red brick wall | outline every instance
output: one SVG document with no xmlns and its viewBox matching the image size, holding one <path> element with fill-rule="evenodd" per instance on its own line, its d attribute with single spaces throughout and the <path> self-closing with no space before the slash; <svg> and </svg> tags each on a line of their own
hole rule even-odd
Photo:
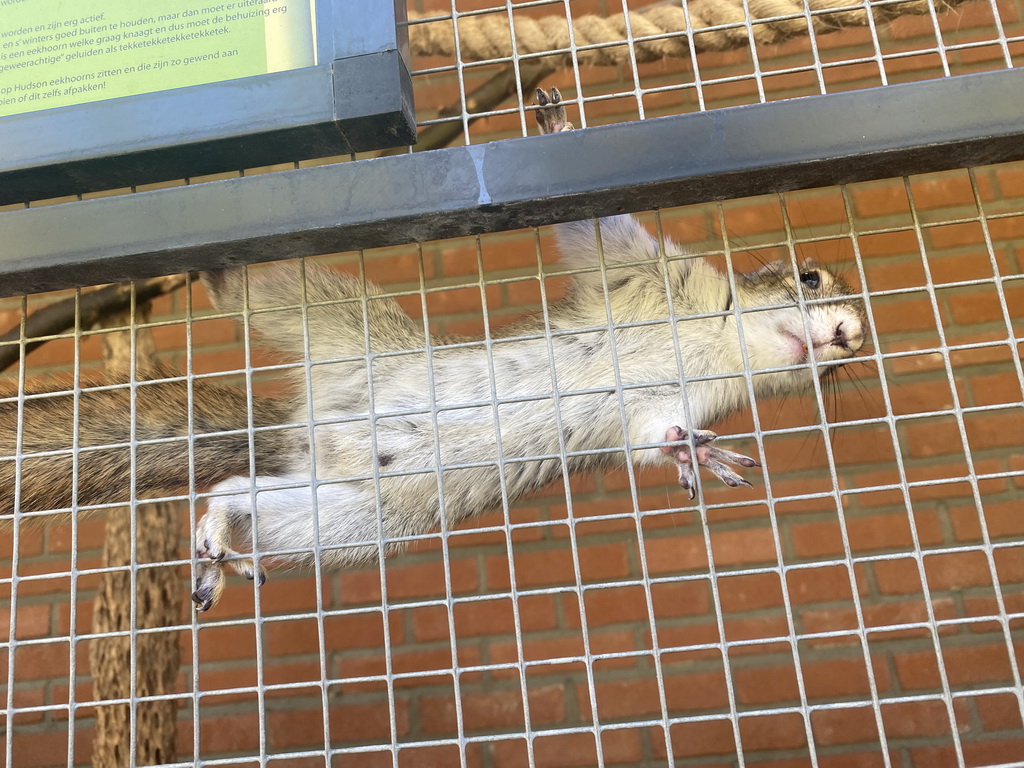
<svg viewBox="0 0 1024 768">
<path fill-rule="evenodd" d="M 182 565 L 180 761 L 226 759 L 225 765 L 257 764 L 262 738 L 275 766 L 324 766 L 323 758 L 294 756 L 324 748 L 326 729 L 339 766 L 393 766 L 396 743 L 402 768 L 461 764 L 485 768 L 522 766 L 652 765 L 667 764 L 665 722 L 676 766 L 736 765 L 785 766 L 883 766 L 883 739 L 893 766 L 950 766 L 983 766 L 1019 761 L 1024 752 L 1021 700 L 1010 690 L 1024 658 L 1024 512 L 1021 508 L 1024 420 L 1018 346 L 1006 342 L 1024 327 L 1024 164 L 979 168 L 974 176 L 987 220 L 981 221 L 967 171 L 849 186 L 847 216 L 841 189 L 812 190 L 784 197 L 798 254 L 853 269 L 856 246 L 872 294 L 878 352 L 889 355 L 881 365 L 854 364 L 829 408 L 830 440 L 823 438 L 811 400 L 757 403 L 772 503 L 756 470 L 753 489 L 707 488 L 705 519 L 688 502 L 669 469 L 644 473 L 634 487 L 625 471 L 573 478 L 570 517 L 560 483 L 502 513 L 491 512 L 442 539 L 432 536 L 385 565 L 386 603 L 379 568 L 323 574 L 320 591 L 310 575 L 274 572 L 261 592 L 261 621 L 255 623 L 252 585 L 235 578 L 216 610 L 194 622 L 187 601 L 188 566 Z M 14 662 L 13 766 L 28 768 L 67 764 L 70 649 L 75 648 L 74 764 L 88 765 L 94 714 L 88 664 L 89 631 L 103 536 L 102 520 L 82 520 L 74 553 L 70 526 L 20 532 L 16 648 Z M 482 236 L 480 275 L 475 238 L 365 252 L 368 277 L 409 294 L 402 305 L 420 316 L 419 264 L 429 285 L 450 287 L 427 296 L 431 327 L 445 333 L 481 333 L 480 277 L 484 278 L 491 327 L 536 310 L 539 298 L 535 233 L 527 231 Z M 739 268 L 784 253 L 785 226 L 780 199 L 771 197 L 663 211 L 665 233 L 700 250 L 721 250 L 721 218 Z M 193 323 L 195 372 L 232 370 L 244 364 L 239 331 L 226 320 Z M 184 365 L 184 294 L 158 301 L 152 330 L 162 359 Z M 940 19 L 946 44 L 991 38 L 991 5 L 976 2 Z M 935 47 L 932 20 L 902 19 L 881 36 L 883 53 Z M 444 73 L 415 78 L 421 119 L 457 99 L 456 76 Z M 28 357 L 26 375 L 44 377 L 69 370 L 75 341 L 52 341 Z M 870 33 L 855 29 L 818 39 L 823 58 L 842 61 L 870 54 Z M 587 98 L 633 89 L 632 73 L 622 67 L 580 70 Z M 941 75 L 935 53 L 886 60 L 889 82 Z M 871 62 L 827 69 L 828 91 L 878 84 L 878 67 Z M 810 59 L 805 38 L 759 54 L 763 72 L 804 66 Z M 632 95 L 587 104 L 588 125 L 634 119 L 638 105 Z M 639 67 L 642 88 L 693 81 L 688 62 L 660 62 Z M 700 55 L 704 80 L 749 73 L 749 52 Z M 757 101 L 752 79 L 707 86 L 704 96 L 713 107 Z M 1000 50 L 988 45 L 952 52 L 953 73 L 999 67 Z M 0 535 L 0 640 L 7 637 L 12 550 L 11 534 Z M 473 142 L 520 134 L 519 113 L 483 119 L 470 129 Z M 817 92 L 812 73 L 767 77 L 769 99 Z M 647 117 L 695 109 L 691 90 L 646 95 Z M 747 413 L 715 426 L 722 435 L 752 433 L 755 417 Z M 79 348 L 84 369 L 101 365 L 99 340 L 89 333 Z M 1019 3 L 998 3 L 1008 34 L 1021 34 Z M 9 327 L 21 316 L 19 301 L 0 302 L 0 326 Z M 548 265 L 557 259 L 548 229 L 541 229 L 541 259 Z M 355 271 L 360 256 L 342 253 L 321 261 Z M 469 88 L 499 69 L 486 67 L 466 72 Z M 575 97 L 570 73 L 548 81 Z M 198 318 L 209 306 L 197 287 L 192 298 Z M 757 453 L 755 440 L 740 437 L 730 445 Z M 556 275 L 545 280 L 550 297 L 565 287 Z M 838 511 L 829 465 L 845 495 Z M 950 408 L 1000 406 L 955 417 Z M 941 354 L 946 345 L 998 343 Z M 28 297 L 29 312 L 56 296 Z M 910 198 L 922 227 L 919 245 Z M 182 558 L 189 552 L 184 513 Z M 560 5 L 528 11 L 543 16 Z"/>
</svg>

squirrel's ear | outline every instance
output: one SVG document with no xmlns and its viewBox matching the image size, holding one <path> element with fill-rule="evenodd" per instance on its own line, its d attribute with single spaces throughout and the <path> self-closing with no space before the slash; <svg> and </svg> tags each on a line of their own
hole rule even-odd
<svg viewBox="0 0 1024 768">
<path fill-rule="evenodd" d="M 602 254 L 606 264 L 657 259 L 660 250 L 658 241 L 630 214 L 599 219 L 596 227 L 594 219 L 556 225 L 556 235 L 563 262 L 572 267 L 592 267 L 598 264 Z"/>
<path fill-rule="evenodd" d="M 788 267 L 782 260 L 776 260 L 765 264 L 753 271 L 748 273 L 744 273 L 744 277 L 751 281 L 770 276 L 780 276 L 788 273 Z"/>
</svg>

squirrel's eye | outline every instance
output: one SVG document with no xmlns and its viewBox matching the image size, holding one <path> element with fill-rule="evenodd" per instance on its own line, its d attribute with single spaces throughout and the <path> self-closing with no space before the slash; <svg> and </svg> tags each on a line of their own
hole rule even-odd
<svg viewBox="0 0 1024 768">
<path fill-rule="evenodd" d="M 808 271 L 800 274 L 799 276 L 802 283 L 807 287 L 811 289 L 817 289 L 820 284 L 820 276 L 818 271 Z"/>
</svg>

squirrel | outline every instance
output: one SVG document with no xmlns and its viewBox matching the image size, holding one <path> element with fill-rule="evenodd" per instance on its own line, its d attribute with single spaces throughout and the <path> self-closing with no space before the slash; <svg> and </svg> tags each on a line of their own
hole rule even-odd
<svg viewBox="0 0 1024 768">
<path fill-rule="evenodd" d="M 72 393 L 0 401 L 0 514 L 8 515 L 116 502 L 189 485 L 213 490 L 196 529 L 197 576 L 193 600 L 201 612 L 213 607 L 223 589 L 225 565 L 263 583 L 263 559 L 290 564 L 312 564 L 315 548 L 324 567 L 356 567 L 397 551 L 412 537 L 459 522 L 540 488 L 563 474 L 614 465 L 625 455 L 636 465 L 674 462 L 680 485 L 694 495 L 697 464 L 731 487 L 749 483 L 729 466 L 757 467 L 755 460 L 712 444 L 717 436 L 705 427 L 749 405 L 748 378 L 757 397 L 797 394 L 863 347 L 867 323 L 862 301 L 841 277 L 814 263 L 771 262 L 750 273 L 723 274 L 706 258 L 690 257 L 669 239 L 660 244 L 632 215 L 555 225 L 563 265 L 574 270 L 566 298 L 479 343 L 432 338 L 392 300 L 358 278 L 300 262 L 282 262 L 263 269 L 232 268 L 200 275 L 217 310 L 248 315 L 250 326 L 267 346 L 307 361 L 291 400 L 261 397 L 203 379 L 169 378 L 158 370 L 136 372 L 133 436 L 130 389 L 81 385 L 76 431 Z M 571 130 L 557 88 L 549 96 L 538 89 L 541 133 Z M 77 484 L 72 488 L 72 446 L 78 451 Z M 255 541 L 257 556 L 236 552 Z"/>
</svg>

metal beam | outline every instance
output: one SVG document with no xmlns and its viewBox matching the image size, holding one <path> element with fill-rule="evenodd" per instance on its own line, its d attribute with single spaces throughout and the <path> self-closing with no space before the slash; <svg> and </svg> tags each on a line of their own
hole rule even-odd
<svg viewBox="0 0 1024 768">
<path fill-rule="evenodd" d="M 560 134 L 361 161 L 0 213 L 0 292 L 8 295 L 215 267 L 474 234 L 647 209 L 998 162 L 1024 158 L 1024 100 L 1006 95 L 1024 93 L 1024 70 L 1008 70 L 600 127 Z"/>
</svg>

